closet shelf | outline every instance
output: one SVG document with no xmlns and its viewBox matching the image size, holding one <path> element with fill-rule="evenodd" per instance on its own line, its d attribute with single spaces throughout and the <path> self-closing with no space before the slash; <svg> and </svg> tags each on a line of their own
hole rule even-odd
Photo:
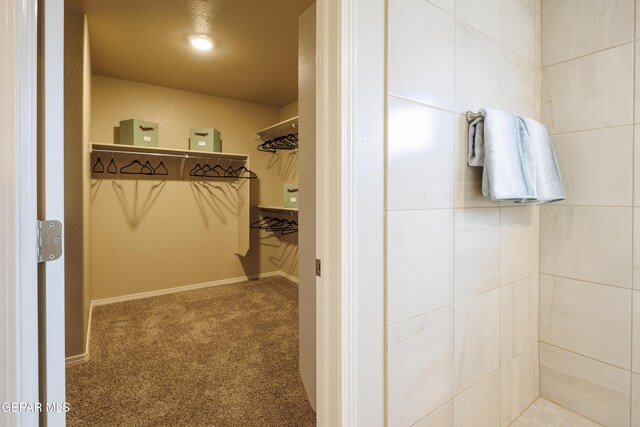
<svg viewBox="0 0 640 427">
<path fill-rule="evenodd" d="M 179 157 L 184 159 L 195 158 L 221 159 L 234 160 L 247 160 L 249 155 L 243 154 L 236 154 L 219 152 L 201 151 L 174 149 L 170 148 L 149 147 L 114 144 L 109 144 L 93 143 L 91 146 L 91 152 L 99 152 L 117 154 L 137 154 L 143 156 L 150 155 L 172 157 Z"/>
<path fill-rule="evenodd" d="M 259 205 L 258 207 L 261 211 L 282 212 L 298 213 L 298 208 L 287 208 L 283 207 L 269 206 Z"/>
<path fill-rule="evenodd" d="M 297 133 L 298 125 L 298 116 L 289 119 L 281 122 L 274 125 L 261 130 L 256 133 L 256 140 L 268 140 L 285 132 L 290 131 L 295 131 L 292 133 Z"/>
</svg>

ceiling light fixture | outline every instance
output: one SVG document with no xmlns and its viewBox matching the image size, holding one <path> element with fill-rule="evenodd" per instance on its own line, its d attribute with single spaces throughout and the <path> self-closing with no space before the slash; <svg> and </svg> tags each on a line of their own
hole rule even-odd
<svg viewBox="0 0 640 427">
<path fill-rule="evenodd" d="M 193 35 L 188 38 L 190 43 L 195 49 L 202 50 L 208 50 L 212 49 L 213 45 L 212 41 L 209 37 L 202 35 Z"/>
</svg>

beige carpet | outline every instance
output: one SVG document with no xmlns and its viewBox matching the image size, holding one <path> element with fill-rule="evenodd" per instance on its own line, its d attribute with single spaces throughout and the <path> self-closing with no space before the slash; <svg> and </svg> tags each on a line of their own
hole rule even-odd
<svg viewBox="0 0 640 427">
<path fill-rule="evenodd" d="M 93 312 L 89 361 L 67 367 L 67 400 L 72 408 L 68 414 L 68 426 L 313 426 L 317 417 L 309 403 L 300 378 L 298 367 L 298 331 L 297 286 L 283 278 L 266 279 L 96 307 Z"/>
</svg>

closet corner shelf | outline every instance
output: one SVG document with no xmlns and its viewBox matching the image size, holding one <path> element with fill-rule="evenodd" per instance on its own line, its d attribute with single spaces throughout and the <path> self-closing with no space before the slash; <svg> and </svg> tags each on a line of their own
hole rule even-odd
<svg viewBox="0 0 640 427">
<path fill-rule="evenodd" d="M 280 133 L 286 130 L 298 127 L 298 115 L 289 119 L 276 124 L 256 132 L 256 140 L 264 140 L 269 139 L 269 136 Z"/>
<path fill-rule="evenodd" d="M 114 144 L 91 143 L 91 152 L 103 152 L 115 154 L 125 154 L 152 155 L 164 155 L 174 157 L 181 157 L 185 159 L 192 158 L 206 158 L 219 159 L 242 160 L 247 160 L 249 156 L 245 154 L 238 154 L 218 152 L 203 151 L 185 150 L 171 148 L 149 147 Z"/>
<path fill-rule="evenodd" d="M 284 212 L 298 213 L 298 208 L 289 208 L 283 207 L 269 206 L 259 205 L 258 208 L 263 211 Z"/>
</svg>

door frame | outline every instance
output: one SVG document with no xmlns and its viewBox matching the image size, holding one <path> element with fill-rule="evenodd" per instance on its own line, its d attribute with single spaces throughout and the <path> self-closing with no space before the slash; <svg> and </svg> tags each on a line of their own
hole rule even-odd
<svg viewBox="0 0 640 427">
<path fill-rule="evenodd" d="M 323 262 L 323 275 L 317 281 L 317 352 L 318 426 L 384 425 L 385 403 L 384 227 L 385 39 L 385 0 L 317 0 L 317 97 L 318 185 L 323 191 L 318 194 L 318 212 L 323 221 L 318 230 L 318 256 Z M 15 76 L 28 76 L 19 82 L 0 80 L 0 90 L 5 91 L 15 84 L 16 96 L 12 105 L 2 104 L 3 146 L 5 176 L 1 183 L 3 205 L 0 220 L 5 232 L 12 230 L 0 252 L 0 266 L 8 266 L 1 278 L 8 292 L 0 293 L 0 307 L 7 315 L 0 319 L 0 343 L 6 350 L 0 357 L 3 381 L 0 385 L 0 396 L 7 401 L 37 401 L 38 392 L 37 349 L 37 271 L 35 267 L 36 173 L 36 79 L 37 71 L 36 50 L 37 18 L 34 0 L 3 1 L 2 16 L 4 22 L 16 22 L 16 28 L 4 28 L 0 48 L 11 50 L 3 69 L 20 70 Z M 44 42 L 59 53 L 55 69 L 61 69 L 63 39 L 63 1 L 47 2 L 46 26 L 52 30 Z M 21 413 L 17 425 L 38 425 L 32 414 Z M 48 351 L 46 360 L 61 370 L 54 377 L 64 382 L 64 363 L 59 368 Z M 53 132 L 62 129 L 62 115 L 50 117 Z M 62 74 L 48 69 L 45 73 L 62 88 Z M 11 119 L 10 111 L 15 111 L 17 121 Z"/>
<path fill-rule="evenodd" d="M 316 134 L 317 158 L 317 253 L 322 262 L 322 277 L 317 278 L 317 411 L 319 426 L 385 426 L 385 237 L 384 233 L 385 173 L 385 145 L 386 5 L 384 0 L 317 0 Z"/>
<path fill-rule="evenodd" d="M 37 84 L 37 14 L 35 1 L 19 1 L 3 0 L 0 6 L 0 18 L 4 25 L 0 26 L 0 149 L 0 225 L 3 242 L 0 248 L 0 321 L 0 402 L 39 402 L 38 354 L 38 319 L 37 312 L 38 286 L 36 229 L 37 209 Z M 39 413 L 33 411 L 19 412 L 7 412 L 3 410 L 0 414 L 0 420 L 6 421 L 6 425 L 37 426 Z"/>
<path fill-rule="evenodd" d="M 38 53 L 38 66 L 41 71 L 39 76 L 38 135 L 39 162 L 37 166 L 40 180 L 38 184 L 39 196 L 39 204 L 38 215 L 40 220 L 57 220 L 63 223 L 63 236 L 65 215 L 64 208 L 64 0 L 38 0 L 39 26 L 40 33 Z M 39 269 L 40 297 L 38 312 L 40 319 L 39 325 L 40 353 L 40 401 L 56 405 L 56 409 L 51 411 L 43 411 L 40 420 L 42 426 L 65 426 L 66 416 L 63 405 L 66 401 L 65 357 L 65 260 L 63 239 L 63 254 L 57 260 L 41 264 Z"/>
</svg>

